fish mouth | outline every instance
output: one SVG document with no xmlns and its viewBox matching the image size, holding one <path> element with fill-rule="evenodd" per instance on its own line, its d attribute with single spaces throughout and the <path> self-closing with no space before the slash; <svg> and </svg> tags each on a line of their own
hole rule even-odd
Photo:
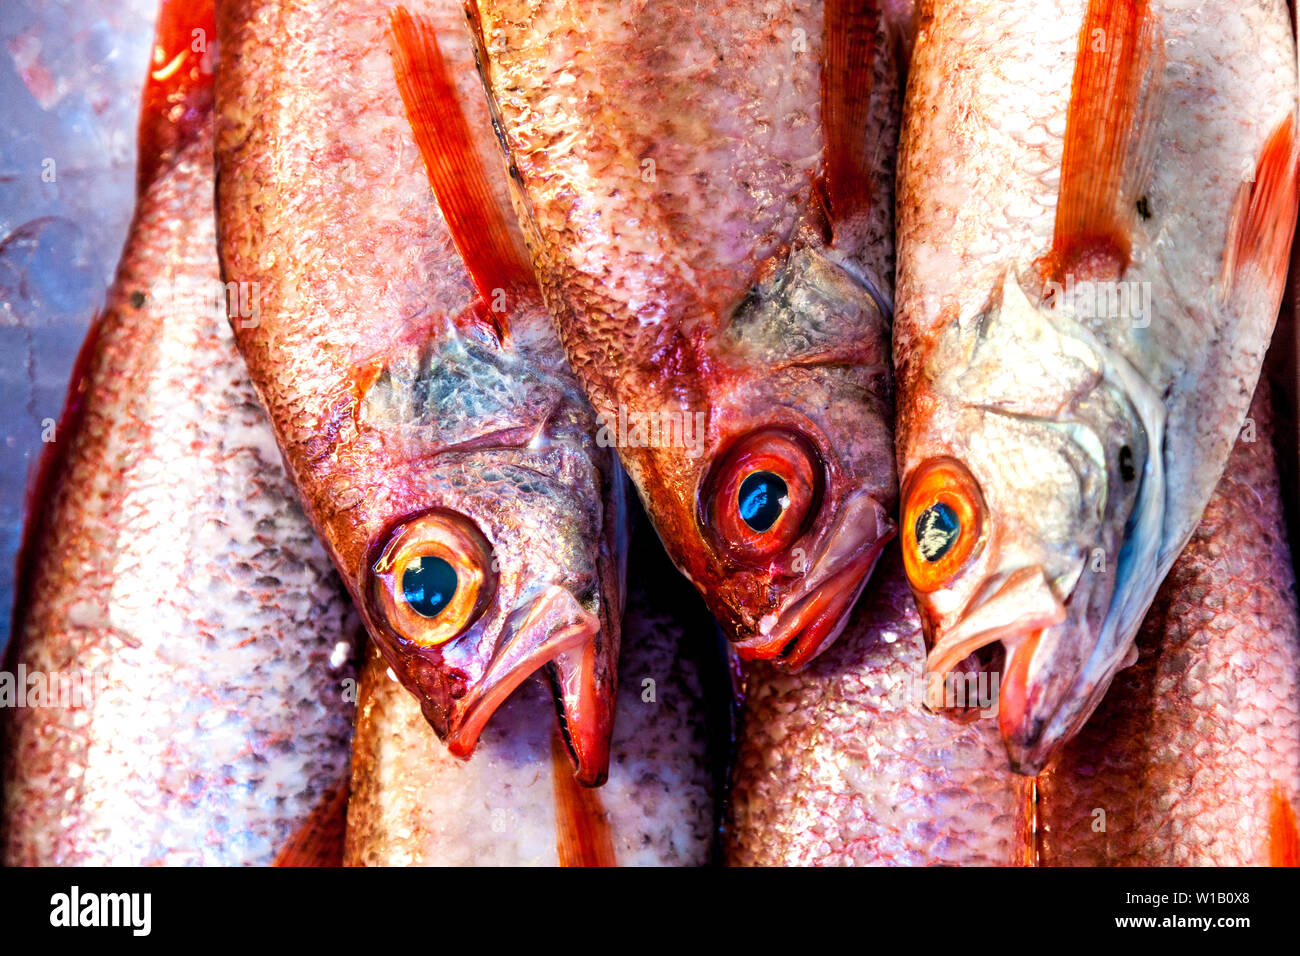
<svg viewBox="0 0 1300 956">
<path fill-rule="evenodd" d="M 612 708 L 603 705 L 598 672 L 597 639 L 601 630 L 599 619 L 564 588 L 551 585 L 532 603 L 512 614 L 506 630 L 505 642 L 451 720 L 445 740 L 450 753 L 465 760 L 471 756 L 490 717 L 526 679 L 545 667 L 557 700 L 561 728 L 580 783 L 593 787 L 604 781 L 608 770 L 610 737 L 612 730 Z"/>
<path fill-rule="evenodd" d="M 764 660 L 783 670 L 794 672 L 801 670 L 837 639 L 847 625 L 849 614 L 865 586 L 885 546 L 894 536 L 896 530 L 886 511 L 875 499 L 860 492 L 847 502 L 840 519 L 808 576 L 808 583 L 791 597 L 780 611 L 760 621 L 759 634 L 734 645 L 740 657 L 749 660 Z"/>
<path fill-rule="evenodd" d="M 1080 584 L 1064 603 L 1058 598 L 1038 565 L 1019 569 L 999 581 L 988 581 L 955 622 L 939 634 L 927 658 L 926 706 L 933 711 L 945 707 L 948 689 L 943 679 L 955 670 L 981 667 L 976 654 L 997 641 L 1003 645 L 1003 663 L 997 678 L 997 720 L 1011 770 L 1026 776 L 1036 776 L 1054 756 L 1058 748 L 1081 728 L 1103 697 L 1115 672 L 1132 661 L 1133 643 L 1123 639 L 1115 618 L 1094 606 L 1094 600 L 1110 590 L 1104 586 Z"/>
<path fill-rule="evenodd" d="M 1104 636 L 1094 640 L 1095 629 L 1081 628 L 1070 623 L 1029 633 L 1008 655 L 999 695 L 998 725 L 1013 772 L 1034 777 L 1050 762 L 1061 745 L 1080 730 L 1103 699 L 1116 672 L 1136 661 L 1136 645 L 1130 641 L 1116 647 Z"/>
</svg>

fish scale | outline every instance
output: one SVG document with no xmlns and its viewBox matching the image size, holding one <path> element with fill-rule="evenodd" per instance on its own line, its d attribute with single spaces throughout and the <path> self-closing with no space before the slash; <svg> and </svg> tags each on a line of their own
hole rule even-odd
<svg viewBox="0 0 1300 956">
<path fill-rule="evenodd" d="M 161 166 L 142 194 L 114 286 L 87 343 L 69 401 L 80 408 L 59 423 L 44 504 L 32 517 L 33 564 L 18 602 L 10 671 L 85 675 L 91 681 L 81 705 L 4 707 L 3 858 L 6 865 L 267 864 L 347 771 L 353 705 L 347 695 L 356 617 L 285 476 L 274 439 L 212 291 L 218 280 L 214 215 L 211 115 L 178 155 L 153 157 Z"/>
<path fill-rule="evenodd" d="M 988 719 L 961 724 L 923 709 L 921 687 L 924 652 L 919 620 L 896 551 L 883 557 L 874 588 L 862 598 L 841 640 L 800 674 L 783 674 L 757 664 L 747 674 L 727 833 L 727 860 L 734 865 L 1009 865 L 1023 858 L 1025 848 L 1024 799 L 1013 775 L 1003 769 L 996 724 Z"/>
</svg>

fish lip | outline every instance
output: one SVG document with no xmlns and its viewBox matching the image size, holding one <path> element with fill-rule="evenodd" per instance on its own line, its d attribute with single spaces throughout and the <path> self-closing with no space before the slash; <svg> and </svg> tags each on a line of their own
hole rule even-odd
<svg viewBox="0 0 1300 956">
<path fill-rule="evenodd" d="M 601 629 L 596 615 L 580 606 L 568 591 L 558 586 L 551 586 L 522 611 L 522 620 L 504 636 L 506 651 L 512 645 L 527 644 L 534 635 L 539 636 L 536 647 L 515 660 L 507 653 L 498 653 L 449 722 L 445 739 L 449 752 L 465 760 L 472 755 L 484 728 L 497 709 L 526 679 L 561 656 L 595 641 Z M 558 615 L 566 619 L 557 624 L 548 619 Z"/>
<path fill-rule="evenodd" d="M 958 613 L 953 623 L 935 630 L 935 641 L 926 657 L 926 707 L 934 712 L 943 709 L 943 680 L 960 662 L 987 645 L 1001 641 L 1008 652 L 1004 672 L 1009 670 L 1013 657 L 1021 651 L 1027 638 L 1047 628 L 1061 624 L 1067 617 L 1067 608 L 1052 591 L 1040 566 L 1032 565 L 1018 569 L 997 582 L 991 593 L 981 597 L 988 588 L 982 586 L 971 601 Z"/>
<path fill-rule="evenodd" d="M 793 673 L 801 670 L 835 641 L 847 625 L 850 612 L 865 586 L 884 548 L 895 535 L 896 529 L 884 508 L 872 496 L 864 495 L 875 523 L 868 529 L 858 528 L 853 533 L 857 541 L 847 555 L 810 580 L 786 602 L 773 626 L 766 632 L 733 644 L 742 659 L 772 661 L 776 667 Z M 822 555 L 829 553 L 845 534 L 845 530 L 837 529 Z"/>
</svg>

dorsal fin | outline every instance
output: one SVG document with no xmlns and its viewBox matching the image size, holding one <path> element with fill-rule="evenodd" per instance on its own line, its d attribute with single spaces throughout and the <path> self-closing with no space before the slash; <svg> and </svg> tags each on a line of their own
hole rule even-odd
<svg viewBox="0 0 1300 956">
<path fill-rule="evenodd" d="M 1268 828 L 1268 847 L 1269 865 L 1276 867 L 1293 867 L 1300 866 L 1300 829 L 1297 825 L 1297 816 L 1295 810 L 1280 789 L 1275 786 L 1270 795 L 1269 823 Z"/>
<path fill-rule="evenodd" d="M 417 144 L 427 168 L 429 179 L 450 232 L 479 296 L 475 311 L 480 319 L 492 325 L 499 341 L 508 340 L 510 295 L 530 293 L 537 285 L 525 251 L 511 229 L 482 164 L 468 122 L 456 98 L 455 87 L 438 46 L 434 27 L 424 18 L 397 6 L 391 13 L 391 33 L 396 79 Z"/>
<path fill-rule="evenodd" d="M 1274 307 L 1280 301 L 1289 263 L 1291 244 L 1296 225 L 1298 160 L 1297 141 L 1294 115 L 1288 115 L 1274 130 L 1266 142 L 1257 162 L 1253 180 L 1241 183 L 1229 227 L 1224 251 L 1221 290 L 1224 301 L 1241 287 L 1253 287 L 1264 293 Z"/>
<path fill-rule="evenodd" d="M 1163 61 L 1158 28 L 1147 0 L 1089 0 L 1080 35 L 1068 113 L 1052 248 L 1045 265 L 1048 278 L 1061 283 L 1068 274 L 1087 279 L 1117 279 L 1129 265 L 1139 195 L 1131 195 L 1145 176 L 1156 140 L 1159 113 L 1155 106 Z"/>
<path fill-rule="evenodd" d="M 142 192 L 184 145 L 195 137 L 208 121 L 214 99 L 213 87 L 216 47 L 214 0 L 164 0 L 159 10 L 148 76 L 145 84 L 138 135 L 137 188 Z"/>
<path fill-rule="evenodd" d="M 608 823 L 597 790 L 581 786 L 574 777 L 571 759 L 557 729 L 552 735 L 552 765 L 558 856 L 560 866 L 614 866 L 616 861 Z"/>
<path fill-rule="evenodd" d="M 837 224 L 843 225 L 869 213 L 871 202 L 869 145 L 867 139 L 879 13 L 875 0 L 826 0 L 824 11 L 824 55 L 822 85 L 822 107 L 825 144 L 824 190 L 833 236 Z"/>
</svg>

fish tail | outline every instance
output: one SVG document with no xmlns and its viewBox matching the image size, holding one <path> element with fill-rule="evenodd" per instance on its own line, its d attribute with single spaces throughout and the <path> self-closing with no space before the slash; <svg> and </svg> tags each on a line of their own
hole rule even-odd
<svg viewBox="0 0 1300 956">
<path fill-rule="evenodd" d="M 616 866 L 615 855 L 608 823 L 597 790 L 582 786 L 576 781 L 567 749 L 558 730 L 552 736 L 552 761 L 558 856 L 560 866 Z"/>
<path fill-rule="evenodd" d="M 823 190 L 833 235 L 835 225 L 854 221 L 869 213 L 871 203 L 869 146 L 865 133 L 868 128 L 873 82 L 876 35 L 880 17 L 877 3 L 872 0 L 827 0 L 824 10 L 825 44 L 822 85 L 822 102 L 826 157 L 823 176 Z"/>
<path fill-rule="evenodd" d="M 1296 224 L 1298 166 L 1300 162 L 1294 115 L 1288 115 L 1274 130 L 1266 142 L 1256 164 L 1253 177 L 1240 185 L 1226 239 L 1221 278 L 1221 294 L 1225 301 L 1242 287 L 1266 294 L 1268 301 L 1275 304 L 1280 301 L 1289 263 L 1289 255 Z"/>
<path fill-rule="evenodd" d="M 279 850 L 273 864 L 277 867 L 342 867 L 346 814 L 349 792 L 349 781 L 346 773 L 341 780 L 323 796 L 308 817 Z"/>
<path fill-rule="evenodd" d="M 1293 867 L 1300 866 L 1300 828 L 1297 824 L 1297 817 L 1295 809 L 1279 788 L 1274 787 L 1270 796 L 1270 803 L 1268 833 L 1268 851 L 1269 865 L 1276 867 Z"/>
<path fill-rule="evenodd" d="M 390 13 L 391 37 L 396 80 L 406 112 L 446 224 L 479 295 L 477 317 L 503 342 L 509 338 L 509 321 L 506 307 L 506 294 L 535 288 L 535 280 L 525 250 L 512 231 L 481 162 L 468 121 L 457 100 L 455 86 L 438 46 L 435 28 L 427 19 L 398 6 Z"/>
<path fill-rule="evenodd" d="M 171 161 L 182 148 L 196 137 L 209 121 L 214 101 L 213 83 L 215 72 L 216 40 L 214 0 L 162 0 L 156 26 L 149 70 L 144 89 L 138 140 L 137 188 L 142 192 Z"/>
<path fill-rule="evenodd" d="M 1158 27 L 1147 0 L 1090 0 L 1079 36 L 1078 50 L 1068 112 L 1053 240 L 1045 270 L 1053 281 L 1062 281 L 1066 275 L 1099 278 L 1120 276 L 1129 265 L 1135 220 L 1141 200 L 1140 187 L 1147 177 L 1157 137 L 1158 111 L 1155 105 L 1163 61 Z"/>
</svg>

